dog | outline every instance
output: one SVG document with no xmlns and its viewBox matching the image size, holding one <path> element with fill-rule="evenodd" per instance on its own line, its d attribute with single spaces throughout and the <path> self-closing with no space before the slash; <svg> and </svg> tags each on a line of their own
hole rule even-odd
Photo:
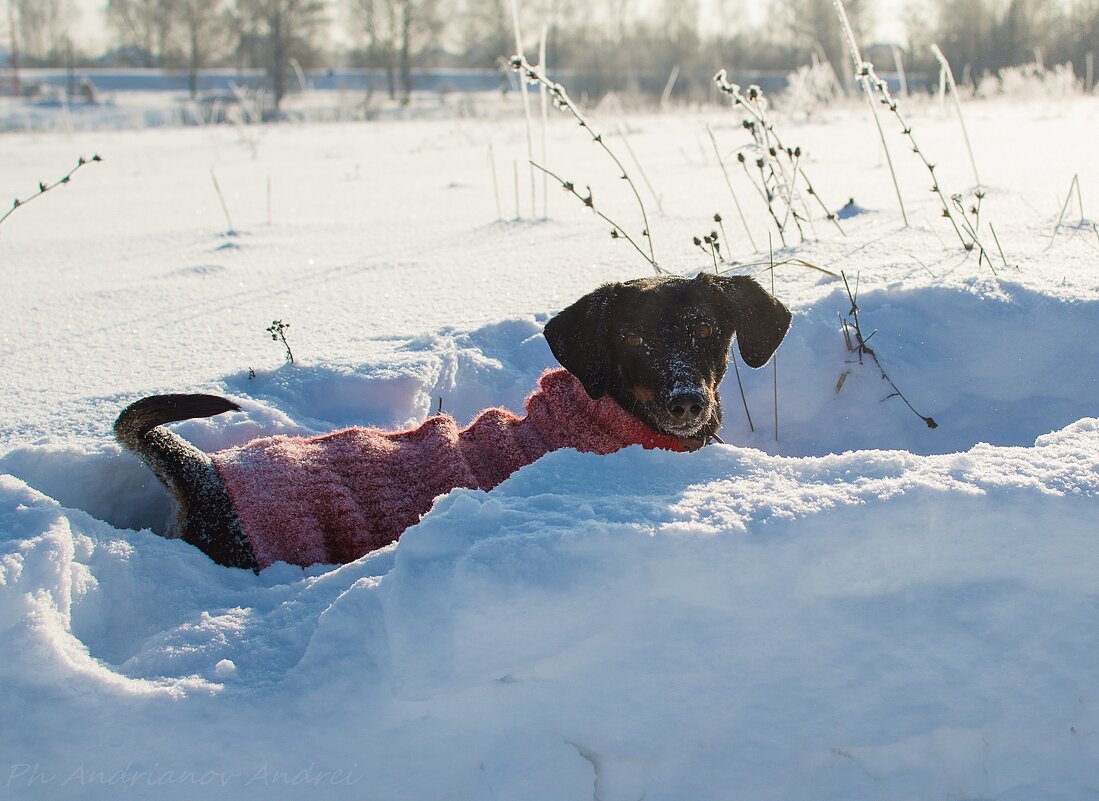
<svg viewBox="0 0 1099 801">
<path fill-rule="evenodd" d="M 701 274 L 692 279 L 660 276 L 604 285 L 559 312 L 545 325 L 544 336 L 562 369 L 547 371 L 526 403 L 522 419 L 502 409 L 488 409 L 462 430 L 446 415 L 435 415 L 413 430 L 391 433 L 360 427 L 312 437 L 267 437 L 209 455 L 162 427 L 168 423 L 240 410 L 233 401 L 212 395 L 158 395 L 139 400 L 122 411 L 113 426 L 117 440 L 146 463 L 175 498 L 177 534 L 221 565 L 258 571 L 279 560 L 301 565 L 349 562 L 394 541 L 429 509 L 435 497 L 458 487 L 489 489 L 550 450 L 568 447 L 604 455 L 632 444 L 677 451 L 694 450 L 715 438 L 723 420 L 718 388 L 726 370 L 733 337 L 746 365 L 763 367 L 778 347 L 792 322 L 790 311 L 749 277 Z"/>
</svg>

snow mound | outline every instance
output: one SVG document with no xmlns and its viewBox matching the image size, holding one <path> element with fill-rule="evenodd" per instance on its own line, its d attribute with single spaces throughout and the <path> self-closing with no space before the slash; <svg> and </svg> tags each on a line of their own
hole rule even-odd
<svg viewBox="0 0 1099 801">
<path fill-rule="evenodd" d="M 693 454 L 654 453 L 632 448 L 606 458 L 562 450 L 522 470 L 490 494 L 460 489 L 443 498 L 396 546 L 335 570 L 274 567 L 259 575 L 217 567 L 184 543 L 117 529 L 59 505 L 8 476 L 0 480 L 0 528 L 8 538 L 0 572 L 0 621 L 9 656 L 0 669 L 13 691 L 12 720 L 35 720 L 35 738 L 5 736 L 5 753 L 43 775 L 14 771 L 11 786 L 40 797 L 144 797 L 155 780 L 159 798 L 191 798 L 205 775 L 226 783 L 235 798 L 293 798 L 308 781 L 327 798 L 523 797 L 553 799 L 590 791 L 603 798 L 706 798 L 715 781 L 747 797 L 902 797 L 936 788 L 966 797 L 1026 797 L 1030 784 L 1066 790 L 1099 779 L 1098 713 L 1087 689 L 1099 678 L 1087 639 L 1099 591 L 1093 560 L 1099 488 L 1099 421 L 1088 418 L 1025 447 L 978 446 L 962 454 L 922 456 L 889 450 L 793 459 L 732 446 L 714 446 Z M 33 699 L 46 691 L 54 708 L 80 705 L 80 717 L 47 715 Z M 428 770 L 408 772 L 406 758 L 412 749 Z"/>
<path fill-rule="evenodd" d="M 392 547 L 337 568 L 276 565 L 259 575 L 218 567 L 188 545 L 156 536 L 170 509 L 147 469 L 109 444 L 93 452 L 56 444 L 17 448 L 1 459 L 0 630 L 11 656 L 0 669 L 13 692 L 10 715 L 34 723 L 36 738 L 6 737 L 14 765 L 8 784 L 33 797 L 136 797 L 187 798 L 213 783 L 237 798 L 295 798 L 304 786 L 328 798 L 417 798 L 706 797 L 714 786 L 738 787 L 738 798 L 909 796 L 913 794 L 1022 798 L 1099 780 L 1098 715 L 1087 690 L 1098 679 L 1086 638 L 1099 588 L 1092 566 L 1099 490 L 1099 421 L 1084 416 L 1094 399 L 1096 302 L 1066 302 L 1005 283 L 993 295 L 927 287 L 874 290 L 859 299 L 863 325 L 879 326 L 872 344 L 895 382 L 941 424 L 930 431 L 888 392 L 876 368 L 846 351 L 837 318 L 848 298 L 835 291 L 800 310 L 779 356 L 781 437 L 776 445 L 766 412 L 748 432 L 732 373 L 725 382 L 728 442 L 689 455 L 627 449 L 608 458 L 562 450 L 522 470 L 491 493 L 454 490 Z M 291 366 L 223 381 L 244 412 L 178 425 L 181 434 L 209 450 L 265 433 L 408 422 L 433 411 L 433 398 L 466 420 L 494 396 L 515 410 L 549 359 L 539 320 L 524 318 L 400 341 L 377 364 Z M 771 371 L 742 371 L 750 409 L 773 404 Z M 79 704 L 81 716 L 47 714 L 31 700 L 43 692 L 59 711 Z M 409 773 L 408 752 L 433 769 Z"/>
<path fill-rule="evenodd" d="M 796 314 L 777 361 L 777 437 L 773 370 L 741 370 L 751 427 L 732 371 L 724 381 L 725 442 L 693 453 L 550 454 L 488 493 L 457 490 L 443 497 L 396 545 L 340 567 L 275 565 L 259 574 L 217 567 L 188 544 L 163 538 L 169 498 L 147 469 L 111 441 L 110 425 L 122 406 L 151 392 L 212 391 L 238 399 L 243 411 L 174 426 L 188 441 L 212 451 L 264 434 L 412 424 L 441 407 L 464 423 L 489 404 L 516 410 L 552 359 L 540 332 L 548 316 L 599 284 L 645 273 L 580 204 L 555 199 L 547 219 L 493 183 L 527 158 L 521 122 L 495 119 L 126 131 L 124 103 L 103 118 L 116 131 L 10 135 L 0 157 L 14 197 L 82 154 L 101 153 L 105 161 L 5 222 L 0 450 L 0 799 L 604 799 L 1027 800 L 1091 798 L 1099 784 L 1096 522 L 1099 517 L 1099 292 L 1093 207 L 1064 209 L 1067 188 L 1096 186 L 1093 97 L 1057 104 L 971 103 L 966 119 L 987 185 L 979 229 L 998 232 L 997 276 L 952 240 L 918 159 L 897 159 L 897 180 L 910 205 L 905 225 L 864 109 L 830 109 L 825 120 L 779 121 L 801 146 L 823 199 L 859 198 L 839 232 L 819 217 L 776 255 L 775 292 Z M 669 213 L 652 216 L 662 268 L 687 275 L 705 265 L 687 243 L 721 210 L 728 254 L 770 287 L 768 264 L 735 226 L 706 126 L 729 148 L 744 134 L 735 113 L 685 110 L 630 120 L 631 144 Z M 549 125 L 550 158 L 630 226 L 634 198 L 569 118 Z M 970 180 L 953 113 L 915 103 L 916 130 L 950 192 Z M 840 320 L 852 303 L 831 271 L 853 279 L 863 331 L 892 382 L 846 347 Z M 274 317 L 292 323 L 293 366 L 264 331 Z M 773 224 L 763 204 L 749 203 L 744 225 L 762 234 Z M 209 178 L 213 167 L 235 224 L 231 236 Z"/>
</svg>

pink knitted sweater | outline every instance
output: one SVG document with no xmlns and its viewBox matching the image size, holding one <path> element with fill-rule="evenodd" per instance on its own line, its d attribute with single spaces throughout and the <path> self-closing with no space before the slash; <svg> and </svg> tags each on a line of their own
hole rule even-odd
<svg viewBox="0 0 1099 801">
<path fill-rule="evenodd" d="M 680 439 L 652 431 L 608 397 L 592 401 L 576 378 L 562 368 L 542 374 L 538 388 L 526 401 L 523 419 L 497 407 L 482 412 L 468 427 L 459 430 L 454 420 L 445 414 L 432 417 L 413 429 L 392 434 L 369 428 L 354 428 L 314 437 L 272 436 L 212 454 L 214 464 L 228 492 L 261 569 L 279 560 L 303 566 L 319 563 L 347 563 L 394 541 L 429 509 L 436 497 L 458 487 L 492 489 L 520 467 L 530 464 L 549 451 L 566 447 L 605 455 L 632 444 L 675 451 L 687 450 Z"/>
</svg>

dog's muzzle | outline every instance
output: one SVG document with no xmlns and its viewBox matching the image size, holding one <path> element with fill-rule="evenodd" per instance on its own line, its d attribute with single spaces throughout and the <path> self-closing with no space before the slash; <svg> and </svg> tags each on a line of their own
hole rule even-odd
<svg viewBox="0 0 1099 801">
<path fill-rule="evenodd" d="M 711 404 L 702 392 L 698 390 L 678 390 L 672 393 L 668 398 L 665 405 L 665 411 L 667 415 L 667 427 L 670 432 L 680 436 L 689 436 L 701 429 L 710 418 L 712 409 Z"/>
</svg>

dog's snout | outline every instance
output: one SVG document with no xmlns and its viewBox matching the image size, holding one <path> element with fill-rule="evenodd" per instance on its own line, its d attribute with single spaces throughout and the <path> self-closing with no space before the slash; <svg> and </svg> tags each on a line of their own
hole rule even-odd
<svg viewBox="0 0 1099 801">
<path fill-rule="evenodd" d="M 666 407 L 668 412 L 675 420 L 685 422 L 695 421 L 701 417 L 705 408 L 705 400 L 701 394 L 696 392 L 678 392 L 669 398 Z"/>
</svg>

